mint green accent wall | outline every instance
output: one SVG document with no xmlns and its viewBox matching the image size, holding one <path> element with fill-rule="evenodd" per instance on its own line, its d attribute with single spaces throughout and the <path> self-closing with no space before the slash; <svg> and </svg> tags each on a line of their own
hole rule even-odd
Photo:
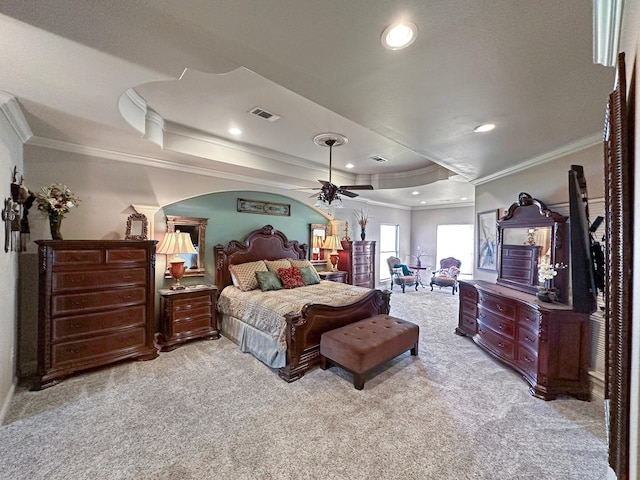
<svg viewBox="0 0 640 480">
<path fill-rule="evenodd" d="M 214 277 L 214 260 L 213 247 L 218 244 L 226 245 L 232 240 L 243 241 L 247 234 L 266 225 L 271 225 L 277 230 L 281 231 L 291 240 L 297 240 L 301 243 L 309 244 L 309 224 L 314 223 L 323 223 L 328 224 L 328 219 L 309 206 L 285 196 L 252 191 L 230 191 L 232 192 L 213 193 L 184 200 L 165 206 L 163 210 L 165 215 L 173 215 L 208 218 L 205 243 L 205 267 L 207 274 L 205 281 L 200 277 L 186 277 L 182 283 L 188 284 L 211 283 Z M 251 200 L 290 204 L 290 216 L 282 216 L 237 212 L 237 198 Z"/>
</svg>

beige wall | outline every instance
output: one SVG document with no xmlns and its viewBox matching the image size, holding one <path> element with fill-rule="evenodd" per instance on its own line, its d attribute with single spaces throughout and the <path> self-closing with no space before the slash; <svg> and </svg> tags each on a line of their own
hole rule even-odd
<svg viewBox="0 0 640 480">
<path fill-rule="evenodd" d="M 18 274 L 18 253 L 13 251 L 5 252 L 3 246 L 0 252 L 0 269 L 3 273 L 3 286 L 0 290 L 0 308 L 3 312 L 0 316 L 0 424 L 3 420 L 14 390 L 16 382 L 15 376 L 17 331 Z M 3 208 L 5 199 L 10 197 L 11 173 L 15 165 L 19 174 L 23 174 L 22 143 L 3 112 L 3 108 L 7 106 L 7 102 L 0 96 L 0 170 L 3 180 L 0 184 L 0 192 L 2 192 Z M 3 231 L 0 235 L 4 244 L 5 235 Z M 4 221 L 2 225 L 4 231 Z"/>
<path fill-rule="evenodd" d="M 512 203 L 517 202 L 519 193 L 525 192 L 540 200 L 549 206 L 568 203 L 569 199 L 568 190 L 568 171 L 572 165 L 583 165 L 587 186 L 589 199 L 601 199 L 604 195 L 603 148 L 602 144 L 598 144 L 584 150 L 566 155 L 511 175 L 476 186 L 476 200 L 475 209 L 477 213 L 493 209 L 499 209 L 499 217 L 503 215 Z M 475 268 L 474 278 L 490 281 L 495 281 L 497 274 Z M 603 108 L 603 123 L 604 121 L 604 106 Z"/>
</svg>

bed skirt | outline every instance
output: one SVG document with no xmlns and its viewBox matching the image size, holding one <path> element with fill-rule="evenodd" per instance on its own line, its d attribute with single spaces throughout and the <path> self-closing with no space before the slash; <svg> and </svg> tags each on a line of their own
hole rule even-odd
<svg viewBox="0 0 640 480">
<path fill-rule="evenodd" d="M 286 366 L 286 347 L 280 344 L 279 338 L 282 338 L 282 334 L 275 338 L 228 314 L 221 314 L 219 317 L 219 327 L 222 334 L 239 346 L 240 350 L 245 353 L 250 353 L 259 360 L 272 368 L 278 368 Z"/>
</svg>

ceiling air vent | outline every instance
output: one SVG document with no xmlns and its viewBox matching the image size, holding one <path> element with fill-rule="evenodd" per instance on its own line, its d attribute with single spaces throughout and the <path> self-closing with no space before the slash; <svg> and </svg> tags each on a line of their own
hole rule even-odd
<svg viewBox="0 0 640 480">
<path fill-rule="evenodd" d="M 369 158 L 374 161 L 379 163 L 383 163 L 388 162 L 388 160 L 380 156 L 376 155 Z"/>
<path fill-rule="evenodd" d="M 252 114 L 270 122 L 274 122 L 280 119 L 282 117 L 280 116 L 263 109 L 259 107 L 255 107 L 248 112 Z"/>
</svg>

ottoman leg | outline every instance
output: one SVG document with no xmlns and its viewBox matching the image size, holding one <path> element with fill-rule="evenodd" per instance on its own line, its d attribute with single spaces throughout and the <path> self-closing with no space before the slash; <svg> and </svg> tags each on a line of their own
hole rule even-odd
<svg viewBox="0 0 640 480">
<path fill-rule="evenodd" d="M 322 370 L 325 370 L 330 367 L 329 366 L 327 359 L 328 358 L 320 354 L 320 366 Z"/>
<path fill-rule="evenodd" d="M 360 390 L 362 390 L 364 386 L 365 380 L 364 375 L 355 373 L 353 374 L 354 380 L 354 385 L 355 389 Z"/>
<path fill-rule="evenodd" d="M 411 349 L 411 355 L 416 356 L 418 355 L 418 343 L 416 343 Z"/>
</svg>

